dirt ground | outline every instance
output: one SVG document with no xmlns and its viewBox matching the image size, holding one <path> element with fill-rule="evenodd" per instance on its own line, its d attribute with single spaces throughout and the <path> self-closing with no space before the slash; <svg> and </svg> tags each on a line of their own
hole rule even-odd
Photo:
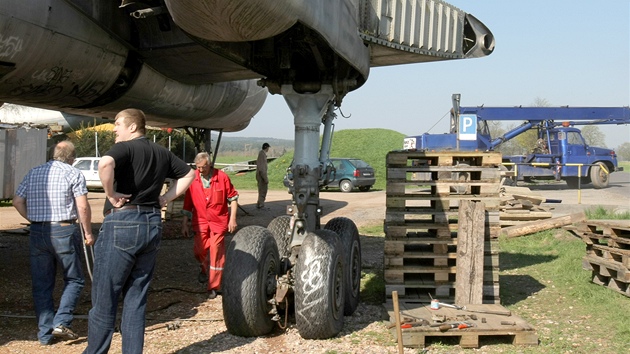
<svg viewBox="0 0 630 354">
<path fill-rule="evenodd" d="M 145 353 L 266 353 L 270 352 L 289 353 L 397 353 L 394 338 L 387 329 L 386 315 L 383 306 L 361 302 L 354 315 L 345 317 L 343 330 L 337 337 L 329 340 L 305 340 L 300 337 L 290 317 L 288 329 L 278 329 L 267 336 L 256 338 L 237 337 L 228 333 L 224 324 L 220 297 L 208 301 L 204 290 L 196 280 L 198 268 L 192 253 L 192 240 L 182 238 L 179 229 L 179 220 L 165 222 L 164 236 L 149 297 L 145 343 Z M 32 302 L 28 252 L 28 235 L 24 230 L 25 222 L 12 207 L 0 208 L 0 353 L 79 353 L 86 347 L 87 316 L 90 306 L 90 281 L 88 280 L 76 310 L 74 329 L 80 336 L 78 340 L 57 342 L 51 347 L 41 347 L 36 336 L 37 329 Z M 364 226 L 381 225 L 385 216 L 385 191 L 373 191 L 362 193 L 343 193 L 330 191 L 321 193 L 323 212 L 322 223 L 336 216 L 344 216 L 353 220 L 359 228 Z M 602 205 L 621 210 L 629 210 L 630 173 L 623 173 L 623 179 L 604 191 L 587 187 L 581 192 L 582 204 L 577 204 L 577 192 L 566 188 L 563 183 L 531 187 L 549 198 L 563 199 L 563 204 L 548 205 L 555 208 L 555 213 L 564 214 L 597 205 Z M 285 214 L 286 206 L 290 204 L 290 195 L 285 191 L 270 191 L 265 209 L 255 209 L 256 191 L 240 191 L 239 228 L 249 225 L 267 225 L 274 217 Z M 383 237 L 361 235 L 363 270 L 382 272 L 383 263 Z M 103 194 L 91 192 L 89 196 L 93 211 L 93 230 L 97 231 L 102 221 Z M 120 333 L 115 332 L 110 353 L 121 353 Z M 57 303 L 62 282 L 59 276 L 55 292 Z M 418 353 L 417 349 L 405 348 L 405 353 Z"/>
<path fill-rule="evenodd" d="M 179 219 L 164 223 L 164 235 L 148 302 L 145 353 L 206 353 L 211 352 L 254 353 L 281 352 L 288 353 L 329 351 L 351 352 L 356 349 L 347 349 L 359 345 L 361 352 L 387 353 L 396 348 L 383 320 L 383 307 L 361 303 L 353 316 L 346 317 L 343 331 L 335 341 L 309 341 L 301 338 L 291 321 L 286 331 L 278 329 L 268 336 L 259 338 L 245 338 L 233 336 L 226 331 L 222 315 L 221 297 L 211 300 L 207 300 L 205 290 L 197 281 L 198 267 L 192 253 L 192 239 L 181 238 Z M 32 301 L 28 253 L 28 234 L 24 231 L 25 221 L 11 206 L 0 209 L 0 353 L 78 353 L 86 348 L 87 316 L 90 306 L 90 283 L 88 279 L 75 313 L 74 330 L 81 336 L 77 340 L 56 342 L 52 347 L 41 347 L 36 336 L 37 329 Z M 354 220 L 358 227 L 381 224 L 385 213 L 385 194 L 382 190 L 364 193 L 323 192 L 321 196 L 324 213 L 322 223 L 336 216 L 345 216 Z M 274 217 L 286 214 L 286 206 L 290 204 L 290 195 L 285 191 L 269 191 L 265 209 L 258 210 L 255 206 L 257 191 L 240 191 L 238 218 L 239 229 L 248 225 L 267 225 Z M 364 268 L 382 268 L 383 250 L 383 237 L 361 236 Z M 103 193 L 90 192 L 89 199 L 93 212 L 93 229 L 96 234 L 102 222 Z M 120 334 L 115 332 L 110 353 L 121 353 Z M 57 304 L 62 283 L 58 275 L 55 293 Z M 381 334 L 360 339 L 359 332 Z"/>
</svg>

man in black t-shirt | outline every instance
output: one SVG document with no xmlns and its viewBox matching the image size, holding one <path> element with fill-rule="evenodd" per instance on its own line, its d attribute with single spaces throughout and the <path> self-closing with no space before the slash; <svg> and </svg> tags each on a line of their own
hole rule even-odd
<svg viewBox="0 0 630 354">
<path fill-rule="evenodd" d="M 121 329 L 123 353 L 142 353 L 144 341 L 145 315 L 148 288 L 152 277 L 162 232 L 161 217 L 161 207 L 184 193 L 194 178 L 193 170 L 168 150 L 148 140 L 145 136 L 145 117 L 143 112 L 137 109 L 126 109 L 117 114 L 114 128 L 116 143 L 99 161 L 99 175 L 107 198 L 104 213 L 105 217 L 94 248 L 95 253 L 92 289 L 92 308 L 89 313 L 88 344 L 85 353 L 101 353 L 109 350 L 115 325 L 119 297 L 122 293 L 123 305 Z M 166 177 L 174 180 L 166 194 L 159 196 Z"/>
</svg>

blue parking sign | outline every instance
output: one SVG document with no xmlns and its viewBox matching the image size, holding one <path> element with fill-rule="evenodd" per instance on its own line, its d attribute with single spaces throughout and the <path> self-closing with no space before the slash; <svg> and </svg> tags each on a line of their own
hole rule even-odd
<svg viewBox="0 0 630 354">
<path fill-rule="evenodd" d="M 459 116 L 459 140 L 477 140 L 477 116 L 473 114 L 463 114 Z"/>
</svg>

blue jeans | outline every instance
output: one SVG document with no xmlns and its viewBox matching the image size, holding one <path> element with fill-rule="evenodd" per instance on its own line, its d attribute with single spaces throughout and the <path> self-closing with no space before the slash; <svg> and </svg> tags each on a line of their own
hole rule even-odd
<svg viewBox="0 0 630 354">
<path fill-rule="evenodd" d="M 81 235 L 77 225 L 64 226 L 47 223 L 33 223 L 30 227 L 30 244 L 29 248 L 31 265 L 32 290 L 36 315 L 39 329 L 38 338 L 41 343 L 49 343 L 52 339 L 52 331 L 55 326 L 62 325 L 70 328 L 73 320 L 73 312 L 85 283 L 81 260 Z M 54 310 L 53 289 L 54 291 L 57 263 L 63 268 L 64 288 L 56 315 Z"/>
<path fill-rule="evenodd" d="M 94 247 L 95 253 L 92 292 L 92 308 L 89 313 L 88 345 L 84 353 L 105 353 L 109 350 L 115 325 L 119 298 L 122 292 L 123 305 L 121 329 L 123 353 L 142 353 L 144 343 L 145 313 L 148 290 L 153 273 L 162 233 L 161 215 L 158 208 L 156 212 L 131 210 L 117 211 L 106 216 Z"/>
</svg>

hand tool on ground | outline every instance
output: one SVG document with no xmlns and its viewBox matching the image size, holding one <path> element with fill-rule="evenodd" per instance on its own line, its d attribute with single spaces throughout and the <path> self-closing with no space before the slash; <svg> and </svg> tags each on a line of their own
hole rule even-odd
<svg viewBox="0 0 630 354">
<path fill-rule="evenodd" d="M 465 306 L 461 306 L 448 304 L 439 302 L 439 305 L 445 307 L 452 308 L 469 312 L 500 315 L 505 316 L 511 316 L 511 311 L 507 311 L 485 310 L 475 310 L 469 309 Z"/>
<path fill-rule="evenodd" d="M 439 301 L 439 306 L 448 307 L 448 308 L 452 308 L 460 310 L 462 310 L 466 307 L 463 307 L 455 305 L 448 304 L 440 302 Z"/>
<path fill-rule="evenodd" d="M 468 309 L 464 306 L 462 309 L 462 310 L 470 312 L 488 314 L 500 315 L 505 316 L 511 316 L 511 311 L 507 310 L 506 311 L 494 310 L 474 310 Z"/>
<path fill-rule="evenodd" d="M 445 324 L 441 325 L 438 327 L 441 332 L 444 332 L 454 328 L 461 329 L 469 328 L 475 326 L 471 323 L 465 322 L 452 322 L 454 323 Z"/>
<path fill-rule="evenodd" d="M 401 328 L 410 328 L 420 326 L 429 326 L 430 322 L 424 319 L 420 319 L 418 320 L 414 318 L 404 318 L 401 322 Z M 396 324 L 391 324 L 388 326 L 388 330 L 389 329 L 396 327 Z"/>
</svg>

